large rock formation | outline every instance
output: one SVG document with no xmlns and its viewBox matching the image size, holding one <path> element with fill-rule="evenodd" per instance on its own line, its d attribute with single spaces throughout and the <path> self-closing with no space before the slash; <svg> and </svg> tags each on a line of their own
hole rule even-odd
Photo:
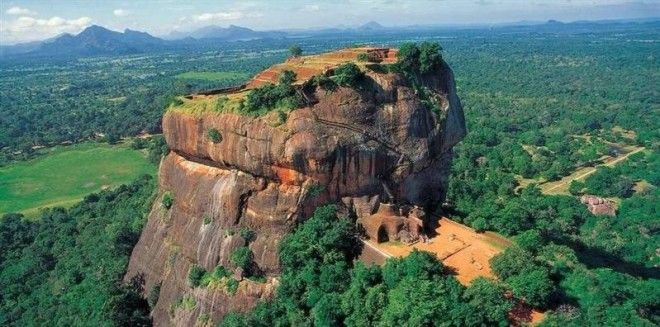
<svg viewBox="0 0 660 327">
<path fill-rule="evenodd" d="M 342 87 L 332 92 L 316 89 L 305 96 L 311 100 L 308 106 L 290 112 L 284 123 L 278 124 L 278 114 L 273 113 L 257 118 L 237 114 L 201 113 L 190 114 L 174 110 L 167 111 L 163 119 L 163 130 L 171 152 L 162 162 L 159 171 L 160 191 L 146 226 L 130 260 L 127 278 L 140 274 L 144 277 L 146 295 L 160 284 L 160 294 L 153 312 L 154 324 L 189 326 L 208 318 L 215 322 L 230 310 L 250 310 L 256 302 L 273 295 L 278 271 L 277 243 L 319 204 L 330 202 L 342 204 L 357 217 L 372 214 L 378 199 L 431 209 L 444 199 L 453 147 L 466 133 L 461 105 L 457 96 L 452 71 L 445 65 L 422 81 L 441 105 L 443 111 L 438 115 L 427 109 L 404 78 L 394 73 L 367 72 L 368 85 L 360 90 Z M 266 283 L 242 280 L 235 294 L 222 287 L 190 287 L 186 279 L 191 266 L 196 263 L 211 272 L 218 264 L 234 270 L 230 258 L 233 250 L 247 244 L 252 251 L 259 270 L 268 278 Z M 173 195 L 173 205 L 168 209 L 160 204 L 164 193 Z M 240 229 L 253 231 L 256 237 L 249 243 L 241 237 Z M 220 142 L 210 141 L 207 132 L 216 128 L 222 137 Z"/>
</svg>

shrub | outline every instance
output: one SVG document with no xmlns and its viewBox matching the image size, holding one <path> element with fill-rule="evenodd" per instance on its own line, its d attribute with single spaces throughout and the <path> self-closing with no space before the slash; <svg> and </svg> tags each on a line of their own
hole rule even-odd
<svg viewBox="0 0 660 327">
<path fill-rule="evenodd" d="M 206 313 L 202 313 L 204 314 L 199 315 L 197 319 L 197 321 L 201 322 L 202 324 L 203 325 L 209 321 L 210 320 L 210 316 Z"/>
<path fill-rule="evenodd" d="M 244 227 L 240 229 L 239 234 L 245 241 L 245 242 L 249 244 L 251 242 L 256 238 L 256 233 L 252 230 L 246 227 Z"/>
<path fill-rule="evenodd" d="M 387 65 L 376 63 L 372 63 L 374 64 L 369 64 L 365 65 L 366 68 L 376 73 L 383 74 L 389 73 L 391 65 Z"/>
<path fill-rule="evenodd" d="M 218 143 L 222 141 L 222 137 L 219 131 L 215 128 L 212 128 L 207 131 L 207 135 L 210 141 L 211 141 L 214 143 Z"/>
<path fill-rule="evenodd" d="M 200 286 L 201 282 L 205 275 L 207 273 L 205 269 L 198 265 L 193 265 L 189 271 L 188 278 L 188 282 L 191 287 L 196 287 Z"/>
<path fill-rule="evenodd" d="M 116 144 L 120 141 L 120 137 L 118 134 L 110 132 L 108 132 L 105 137 L 105 139 L 109 145 L 110 143 L 111 145 Z"/>
<path fill-rule="evenodd" d="M 191 310 L 195 308 L 197 303 L 195 299 L 190 295 L 185 295 L 184 297 L 179 299 L 179 301 L 177 301 L 177 307 L 182 309 L 185 310 Z"/>
<path fill-rule="evenodd" d="M 281 73 L 278 80 L 279 84 L 284 85 L 290 85 L 294 83 L 297 79 L 297 74 L 294 72 L 290 70 L 285 70 L 281 72 Z"/>
<path fill-rule="evenodd" d="M 203 217 L 203 225 L 207 225 L 211 223 L 212 221 L 211 217 L 207 214 L 206 213 Z"/>
<path fill-rule="evenodd" d="M 352 63 L 347 63 L 337 67 L 334 71 L 333 79 L 338 85 L 346 87 L 358 87 L 364 78 L 364 74 L 356 64 Z"/>
<path fill-rule="evenodd" d="M 147 299 L 149 306 L 153 309 L 158 301 L 160 293 L 162 283 L 159 283 L 154 286 L 153 286 L 148 295 Z"/>
<path fill-rule="evenodd" d="M 131 141 L 130 147 L 133 149 L 138 150 L 145 149 L 148 145 L 148 141 L 142 138 L 136 137 Z"/>
<path fill-rule="evenodd" d="M 278 108 L 293 109 L 301 106 L 304 102 L 302 97 L 291 84 L 295 79 L 295 73 L 288 71 L 283 71 L 280 77 L 278 86 L 270 83 L 254 89 L 249 92 L 244 103 L 239 106 L 239 111 L 250 113 L 257 113 L 260 111 L 269 111 Z"/>
<path fill-rule="evenodd" d="M 419 47 L 420 51 L 419 64 L 421 74 L 426 74 L 431 72 L 439 67 L 442 63 L 442 57 L 440 53 L 442 49 L 438 43 L 432 42 L 422 42 Z"/>
<path fill-rule="evenodd" d="M 232 252 L 230 259 L 232 263 L 238 267 L 242 268 L 246 273 L 251 266 L 253 261 L 253 255 L 251 250 L 247 247 L 243 246 L 238 248 Z"/>
<path fill-rule="evenodd" d="M 219 282 L 222 278 L 229 277 L 230 273 L 221 265 L 217 265 L 212 273 L 205 272 L 205 273 L 200 282 L 200 286 L 205 287 L 212 283 Z"/>
<path fill-rule="evenodd" d="M 382 60 L 379 56 L 372 52 L 368 52 L 370 53 L 362 53 L 358 54 L 357 59 L 358 61 L 363 62 L 380 63 Z"/>
<path fill-rule="evenodd" d="M 224 110 L 224 108 L 229 101 L 229 98 L 226 96 L 222 96 L 218 97 L 215 103 L 215 107 L 216 111 L 220 111 L 220 112 Z"/>
<path fill-rule="evenodd" d="M 314 183 L 309 187 L 308 192 L 309 196 L 313 198 L 318 196 L 324 192 L 325 192 L 326 189 L 325 186 L 319 183 Z"/>
<path fill-rule="evenodd" d="M 330 78 L 323 74 L 320 74 L 313 77 L 313 84 L 326 91 L 332 91 L 336 90 L 338 86 L 337 83 Z"/>
<path fill-rule="evenodd" d="M 279 110 L 278 112 L 277 110 L 278 119 L 277 126 L 281 125 L 285 123 L 288 117 L 288 115 L 285 111 L 281 110 Z"/>
<path fill-rule="evenodd" d="M 171 192 L 168 191 L 164 193 L 164 194 L 161 202 L 163 206 L 164 207 L 169 210 L 172 207 L 174 200 L 173 196 Z"/>
<path fill-rule="evenodd" d="M 227 280 L 226 287 L 227 292 L 232 295 L 236 294 L 237 291 L 239 286 L 239 281 L 233 278 L 231 278 Z"/>
</svg>

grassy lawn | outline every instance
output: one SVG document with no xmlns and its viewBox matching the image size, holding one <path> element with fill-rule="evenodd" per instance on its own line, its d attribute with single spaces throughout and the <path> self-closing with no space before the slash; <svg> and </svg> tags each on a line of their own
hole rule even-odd
<svg viewBox="0 0 660 327">
<path fill-rule="evenodd" d="M 65 147 L 59 146 L 48 150 L 48 154 L 29 161 L 16 163 L 0 169 L 0 214 L 10 212 L 21 212 L 29 216 L 36 216 L 41 208 L 55 206 L 71 206 L 88 194 L 102 189 L 115 187 L 128 182 L 143 174 L 155 174 L 157 168 L 147 160 L 144 153 L 131 149 L 125 145 L 116 145 L 112 146 L 105 144 L 88 143 Z"/>
<path fill-rule="evenodd" d="M 209 81 L 217 81 L 233 79 L 246 79 L 250 77 L 247 73 L 237 72 L 227 71 L 229 72 L 187 72 L 176 75 L 175 77 L 179 79 L 189 79 Z"/>
</svg>

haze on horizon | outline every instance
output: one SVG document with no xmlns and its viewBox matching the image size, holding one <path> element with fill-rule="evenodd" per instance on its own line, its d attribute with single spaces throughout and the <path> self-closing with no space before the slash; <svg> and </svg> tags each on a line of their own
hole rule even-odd
<svg viewBox="0 0 660 327">
<path fill-rule="evenodd" d="M 89 25 L 96 24 L 116 30 L 131 29 L 145 31 L 157 36 L 167 35 L 173 31 L 185 31 L 209 25 L 227 26 L 232 24 L 260 30 L 273 30 L 346 26 L 356 26 L 369 21 L 375 21 L 386 26 L 494 24 L 523 21 L 542 21 L 553 19 L 562 21 L 651 18 L 660 16 L 660 0 L 631 1 L 627 0 L 416 0 L 409 1 L 395 0 L 342 0 L 324 1 L 294 0 L 271 1 L 263 0 L 241 1 L 211 1 L 152 0 L 135 2 L 123 0 L 73 0 L 69 1 L 3 0 L 0 4 L 0 44 L 12 44 L 46 39 L 64 33 L 77 33 Z"/>
</svg>

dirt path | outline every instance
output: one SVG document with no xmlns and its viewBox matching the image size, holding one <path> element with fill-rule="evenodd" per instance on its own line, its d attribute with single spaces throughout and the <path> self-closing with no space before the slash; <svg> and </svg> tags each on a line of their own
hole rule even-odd
<svg viewBox="0 0 660 327">
<path fill-rule="evenodd" d="M 567 185 L 571 182 L 575 180 L 579 180 L 583 179 L 592 174 L 596 172 L 598 167 L 611 167 L 626 159 L 632 155 L 641 151 L 645 150 L 644 146 L 634 150 L 620 157 L 606 163 L 593 167 L 589 171 L 579 175 L 575 177 L 559 183 L 551 187 L 544 190 L 544 192 L 548 193 L 559 188 Z"/>
<path fill-rule="evenodd" d="M 380 249 L 370 242 L 371 241 L 362 240 L 363 244 L 367 246 L 373 250 L 377 252 L 381 255 L 387 258 L 391 258 L 394 257 L 390 254 Z"/>
</svg>

